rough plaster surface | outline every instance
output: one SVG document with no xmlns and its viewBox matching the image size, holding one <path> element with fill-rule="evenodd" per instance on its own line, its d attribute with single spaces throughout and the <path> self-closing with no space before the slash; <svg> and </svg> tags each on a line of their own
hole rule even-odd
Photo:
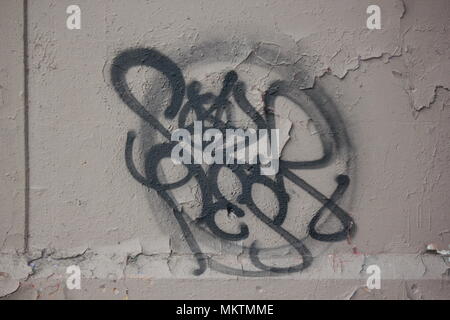
<svg viewBox="0 0 450 320">
<path fill-rule="evenodd" d="M 65 10 L 72 1 L 30 0 L 28 4 L 29 60 L 30 203 L 29 250 L 23 255 L 24 205 L 23 102 L 21 96 L 23 85 L 21 22 L 23 8 L 18 4 L 2 4 L 2 28 L 6 46 L 1 46 L 1 143 L 2 203 L 0 234 L 0 295 L 9 298 L 120 298 L 297 298 L 370 299 L 385 298 L 414 299 L 448 299 L 450 295 L 447 251 L 450 241 L 450 192 L 449 55 L 450 2 L 446 1 L 376 1 L 382 12 L 382 29 L 370 31 L 366 27 L 368 1 L 168 1 L 76 1 L 82 11 L 82 29 L 72 31 L 65 28 Z M 200 277 L 192 274 L 197 266 L 169 206 L 156 192 L 139 184 L 128 172 L 123 155 L 128 130 L 138 132 L 133 155 L 142 172 L 145 150 L 163 139 L 121 101 L 111 81 L 114 57 L 129 48 L 155 48 L 177 63 L 187 81 L 200 80 L 204 89 L 217 93 L 225 70 L 235 70 L 247 86 L 247 99 L 261 111 L 261 95 L 271 82 L 281 78 L 325 106 L 332 103 L 343 124 L 335 135 L 347 133 L 349 144 L 325 169 L 295 171 L 329 198 L 335 187 L 334 177 L 345 172 L 350 178 L 349 187 L 338 204 L 352 216 L 357 228 L 352 238 L 338 242 L 319 242 L 307 237 L 307 224 L 321 205 L 293 184 L 285 184 L 290 198 L 285 226 L 288 231 L 302 237 L 314 256 L 311 266 L 300 272 L 256 278 L 226 274 L 209 267 Z M 256 239 L 266 250 L 263 261 L 279 266 L 291 265 L 296 257 L 285 241 L 258 220 L 246 219 L 252 232 L 249 238 L 232 245 L 191 224 L 202 252 L 219 264 L 249 271 L 253 267 L 243 249 Z M 283 132 L 283 159 L 310 160 L 320 155 L 320 126 L 287 101 L 280 100 L 275 111 L 276 124 Z M 155 105 L 154 115 L 171 131 L 177 124 L 162 117 L 162 108 L 168 101 L 170 89 L 158 73 L 147 67 L 132 68 L 125 77 L 133 94 L 146 105 Z M 192 219 L 198 217 L 202 202 L 197 186 L 192 182 L 172 192 L 178 206 Z M 76 264 L 83 270 L 82 291 L 65 288 L 65 267 Z M 229 201 L 235 201 L 241 187 L 228 171 L 217 182 Z M 382 269 L 382 290 L 367 290 L 365 269 L 375 263 Z M 254 200 L 268 212 L 276 211 L 277 200 L 263 187 L 255 191 Z M 238 222 L 222 214 L 217 220 L 230 232 L 237 231 Z M 179 178 L 179 169 L 168 166 L 160 174 L 170 181 Z M 243 113 L 231 115 L 233 121 L 244 126 L 250 123 Z M 436 250 L 426 250 L 427 244 L 433 244 Z M 331 218 L 331 233 L 337 229 Z"/>
<path fill-rule="evenodd" d="M 22 23 L 23 9 L 21 4 L 9 1 L 2 3 L 2 9 L 0 13 L 0 40 L 2 44 L 0 48 L 0 143 L 1 150 L 0 157 L 0 201 L 2 209 L 0 213 L 0 252 L 12 252 L 23 249 L 24 243 L 24 137 L 23 118 L 24 114 L 23 87 L 24 78 L 23 69 L 23 58 Z"/>
</svg>

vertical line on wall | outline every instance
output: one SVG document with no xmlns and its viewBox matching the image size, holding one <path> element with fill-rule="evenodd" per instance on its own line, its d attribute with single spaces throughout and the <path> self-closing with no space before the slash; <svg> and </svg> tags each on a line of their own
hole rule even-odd
<svg viewBox="0 0 450 320">
<path fill-rule="evenodd" d="M 29 76 L 28 42 L 28 0 L 23 0 L 23 48 L 24 78 L 24 116 L 24 162 L 25 170 L 24 209 L 25 213 L 24 232 L 24 253 L 28 252 L 29 246 L 29 230 L 30 208 L 30 170 L 29 166 L 30 162 L 29 155 L 29 88 L 28 84 Z"/>
</svg>

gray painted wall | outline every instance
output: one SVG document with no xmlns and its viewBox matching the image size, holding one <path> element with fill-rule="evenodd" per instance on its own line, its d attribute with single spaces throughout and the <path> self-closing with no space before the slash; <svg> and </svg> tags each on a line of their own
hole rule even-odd
<svg viewBox="0 0 450 320">
<path fill-rule="evenodd" d="M 410 299 L 449 299 L 450 177 L 448 166 L 450 155 L 450 72 L 450 2 L 445 0 L 363 1 L 134 1 L 40 0 L 16 1 L 2 0 L 0 14 L 0 120 L 1 124 L 0 187 L 0 295 L 4 298 L 40 299 L 67 298 L 203 298 L 370 299 L 387 298 Z M 192 81 L 200 82 L 200 94 L 210 93 L 205 109 L 213 105 L 211 95 L 218 96 L 226 74 L 234 69 L 244 89 L 228 95 L 230 111 L 221 119 L 236 127 L 255 127 L 255 121 L 239 108 L 245 105 L 239 91 L 259 114 L 264 115 L 265 92 L 282 80 L 269 111 L 281 133 L 282 149 L 281 160 L 298 163 L 275 177 L 248 176 L 252 169 L 221 169 L 216 178 L 207 183 L 194 177 L 168 191 L 141 185 L 129 172 L 125 159 L 127 132 L 136 132 L 131 160 L 148 185 L 154 180 L 146 171 L 156 167 L 160 181 L 174 182 L 186 175 L 187 168 L 156 160 L 162 150 L 152 148 L 168 141 L 151 123 L 150 116 L 170 133 L 180 126 L 183 110 L 172 119 L 164 113 L 178 93 L 183 105 L 192 98 Z M 372 3 L 381 7 L 381 30 L 368 30 L 366 8 Z M 74 3 L 81 8 L 81 30 L 68 30 L 66 8 Z M 81 290 L 68 290 L 66 268 L 72 265 L 81 267 Z M 373 264 L 381 269 L 381 289 L 368 289 L 366 269 Z M 320 239 L 307 229 L 317 212 L 323 212 L 315 231 L 335 235 L 346 225 L 345 236 Z M 213 219 L 197 219 L 214 208 L 215 203 L 224 204 Z M 248 227 L 248 236 L 232 238 L 239 233 L 242 222 Z M 215 188 L 225 200 L 217 196 L 205 199 Z M 192 110 L 187 113 L 186 124 L 194 120 Z M 285 219 L 277 219 L 285 203 Z M 251 192 L 242 186 L 253 181 Z M 254 201 L 258 209 L 240 200 Z M 311 164 L 325 155 L 329 160 Z M 237 217 L 238 207 L 246 215 Z M 24 73 L 24 60 L 30 70 Z M 186 89 L 180 85 L 181 73 Z"/>
</svg>

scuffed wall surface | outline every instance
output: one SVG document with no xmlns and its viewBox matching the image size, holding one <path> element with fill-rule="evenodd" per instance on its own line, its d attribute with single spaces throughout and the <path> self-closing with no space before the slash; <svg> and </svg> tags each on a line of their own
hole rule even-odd
<svg viewBox="0 0 450 320">
<path fill-rule="evenodd" d="M 1 206 L 0 215 L 0 252 L 9 252 L 22 251 L 24 246 L 24 212 L 25 208 L 24 197 L 25 183 L 24 166 L 24 102 L 23 98 L 24 92 L 23 55 L 22 24 L 23 8 L 21 3 L 9 1 L 1 4 L 0 19 L 0 40 L 1 44 L 0 49 L 0 146 L 0 202 Z"/>
<path fill-rule="evenodd" d="M 0 251 L 1 295 L 11 298 L 359 298 L 450 298 L 447 253 L 450 240 L 450 193 L 449 50 L 450 3 L 446 1 L 376 1 L 382 12 L 382 30 L 367 30 L 366 25 L 368 1 L 128 1 L 76 1 L 82 11 L 82 30 L 67 30 L 65 10 L 71 1 L 29 0 L 28 19 L 29 42 L 30 196 L 29 252 L 14 254 L 10 247 L 21 251 L 21 242 L 10 237 L 24 231 L 22 201 L 5 195 L 23 190 L 20 169 L 10 169 L 11 159 L 2 157 L 2 174 L 17 171 L 13 189 L 5 187 L 4 207 L 1 213 L 0 243 L 11 243 Z M 153 185 L 144 186 L 131 176 L 125 157 L 127 133 L 134 132 L 136 138 L 129 154 L 138 172 L 151 184 L 153 161 L 159 150 L 151 148 L 167 141 L 163 135 L 192 121 L 192 110 L 183 115 L 183 105 L 201 91 L 206 108 L 218 97 L 228 72 L 235 71 L 242 89 L 226 96 L 233 108 L 226 118 L 236 127 L 259 126 L 256 120 L 242 111 L 246 99 L 259 114 L 264 114 L 265 92 L 280 80 L 287 85 L 278 90 L 271 112 L 284 140 L 281 159 L 298 163 L 278 176 L 284 183 L 262 180 L 247 194 L 242 187 L 251 178 L 240 179 L 240 170 L 220 170 L 210 184 L 194 178 L 167 192 Z M 22 132 L 21 121 L 20 79 L 0 87 L 4 99 L 1 121 Z M 208 190 L 217 190 L 227 200 L 214 221 L 196 222 L 219 198 L 205 199 Z M 323 210 L 320 233 L 338 233 L 342 225 L 349 234 L 330 240 L 311 236 L 309 226 L 317 212 Z M 81 291 L 65 288 L 66 266 L 79 265 L 83 276 Z M 367 267 L 374 263 L 381 267 L 382 288 L 376 291 L 365 288 Z M 23 158 L 23 147 L 17 137 L 2 134 L 2 144 L 14 146 L 9 157 Z M 172 182 L 183 177 L 181 168 L 168 165 L 154 175 Z M 165 111 L 178 93 L 181 111 L 172 119 Z M 242 198 L 254 202 L 269 219 L 259 216 Z M 248 228 L 248 235 L 233 239 L 243 221 Z M 285 201 L 285 217 L 277 219 Z M 10 57 L 10 51 L 2 48 L 1 56 Z M 240 207 L 245 217 L 235 216 Z M 325 161 L 310 164 L 324 155 Z M 430 243 L 438 250 L 425 250 Z M 156 150 L 152 158 L 145 153 Z M 256 244 L 259 255 L 252 251 Z"/>
</svg>

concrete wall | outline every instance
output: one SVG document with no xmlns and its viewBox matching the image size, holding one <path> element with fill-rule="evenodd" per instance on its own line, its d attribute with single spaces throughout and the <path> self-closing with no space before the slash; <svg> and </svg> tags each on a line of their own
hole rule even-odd
<svg viewBox="0 0 450 320">
<path fill-rule="evenodd" d="M 448 166 L 450 158 L 450 49 L 450 2 L 445 0 L 363 1 L 352 0 L 328 1 L 134 1 L 2 0 L 1 4 L 0 91 L 1 152 L 0 295 L 6 298 L 46 299 L 59 298 L 233 298 L 432 299 L 449 299 L 450 177 Z M 280 169 L 276 176 L 259 175 L 257 166 L 175 166 L 168 157 L 170 135 L 176 128 L 188 128 L 195 119 L 207 127 L 263 128 L 272 122 L 280 131 L 282 147 Z M 368 30 L 366 8 L 373 3 L 381 7 L 381 30 Z M 81 30 L 68 30 L 66 7 L 75 4 L 81 8 Z M 68 290 L 66 268 L 73 265 L 81 267 L 81 290 Z M 374 264 L 381 269 L 381 289 L 367 289 L 367 268 Z M 210 118 L 201 113 L 212 107 L 225 108 L 222 115 L 212 112 Z M 180 181 L 171 188 L 163 185 Z"/>
</svg>

